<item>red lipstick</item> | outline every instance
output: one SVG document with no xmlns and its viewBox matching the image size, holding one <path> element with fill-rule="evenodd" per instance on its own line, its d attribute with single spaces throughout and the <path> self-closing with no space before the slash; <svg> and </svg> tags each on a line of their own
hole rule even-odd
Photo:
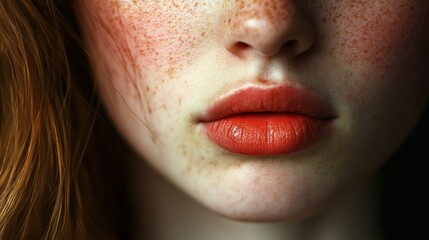
<svg viewBox="0 0 429 240">
<path fill-rule="evenodd" d="M 326 131 L 334 117 L 334 115 L 327 104 L 307 90 L 284 85 L 275 87 L 266 88 L 250 87 L 236 91 L 219 99 L 211 106 L 207 110 L 200 120 L 207 135 L 212 142 L 224 149 L 237 154 L 263 156 L 288 154 L 305 148 L 317 142 Z"/>
</svg>

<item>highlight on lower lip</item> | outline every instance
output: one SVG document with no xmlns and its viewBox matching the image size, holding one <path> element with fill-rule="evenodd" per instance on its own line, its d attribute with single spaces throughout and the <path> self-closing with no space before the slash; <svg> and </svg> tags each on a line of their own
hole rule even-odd
<svg viewBox="0 0 429 240">
<path fill-rule="evenodd" d="M 281 155 L 291 153 L 307 147 L 318 141 L 330 121 L 326 119 L 315 118 L 299 114 L 285 113 L 252 113 L 248 114 L 243 114 L 235 115 L 214 121 L 203 123 L 205 127 L 206 133 L 211 140 L 219 146 L 224 149 L 237 154 L 266 156 L 275 155 Z"/>
</svg>

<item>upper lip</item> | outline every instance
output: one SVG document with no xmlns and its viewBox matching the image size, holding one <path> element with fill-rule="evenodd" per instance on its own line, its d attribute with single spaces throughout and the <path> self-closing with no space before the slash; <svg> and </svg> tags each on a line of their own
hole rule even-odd
<svg viewBox="0 0 429 240">
<path fill-rule="evenodd" d="M 229 92 L 215 100 L 213 104 L 209 106 L 200 118 L 200 122 L 206 122 L 215 121 L 235 115 L 250 113 L 280 113 L 299 114 L 314 118 L 325 119 L 335 118 L 335 116 L 330 106 L 321 98 L 316 95 L 312 92 L 304 88 L 298 88 L 287 85 L 281 85 L 272 87 L 262 87 L 252 86 L 239 89 Z"/>
</svg>

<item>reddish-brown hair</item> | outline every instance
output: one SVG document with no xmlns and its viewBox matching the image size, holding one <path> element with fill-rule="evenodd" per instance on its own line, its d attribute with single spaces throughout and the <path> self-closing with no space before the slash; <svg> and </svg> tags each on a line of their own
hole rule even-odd
<svg viewBox="0 0 429 240">
<path fill-rule="evenodd" d="M 104 212 L 110 212 L 97 202 L 97 176 L 93 159 L 97 158 L 91 132 L 95 119 L 97 103 L 93 101 L 93 88 L 87 83 L 90 79 L 71 62 L 83 61 L 78 32 L 72 20 L 72 5 L 66 1 L 46 0 L 5 0 L 0 2 L 0 239 L 102 239 L 115 238 Z"/>
</svg>

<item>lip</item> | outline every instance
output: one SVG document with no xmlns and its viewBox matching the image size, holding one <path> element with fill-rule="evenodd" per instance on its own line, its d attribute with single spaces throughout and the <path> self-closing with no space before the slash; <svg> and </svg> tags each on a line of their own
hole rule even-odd
<svg viewBox="0 0 429 240">
<path fill-rule="evenodd" d="M 285 85 L 266 88 L 256 87 L 248 87 L 231 92 L 218 99 L 211 105 L 207 109 L 199 119 L 199 123 L 203 128 L 205 133 L 211 141 L 220 147 L 230 152 L 244 155 L 261 156 L 284 155 L 304 149 L 320 141 L 324 135 L 328 133 L 330 124 L 335 116 L 328 104 L 308 90 Z"/>
</svg>

